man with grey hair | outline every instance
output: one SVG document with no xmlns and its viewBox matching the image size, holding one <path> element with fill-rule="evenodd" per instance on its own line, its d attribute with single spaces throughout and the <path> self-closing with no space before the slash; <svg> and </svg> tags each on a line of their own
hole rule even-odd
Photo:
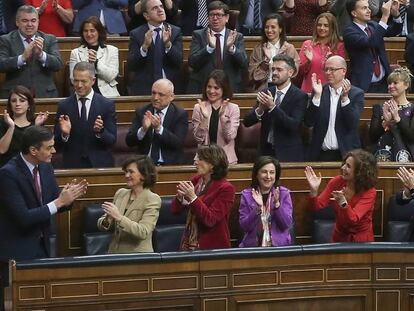
<svg viewBox="0 0 414 311">
<path fill-rule="evenodd" d="M 53 79 L 53 73 L 59 70 L 64 66 L 60 55 L 56 37 L 52 35 L 47 34 L 38 31 L 39 19 L 38 13 L 33 6 L 23 5 L 17 10 L 16 23 L 18 29 L 0 37 L 0 72 L 7 74 L 5 80 L 1 88 L 0 95 L 1 98 L 7 98 L 11 89 L 17 85 L 23 85 L 29 88 L 36 97 L 58 97 L 58 92 Z"/>
<path fill-rule="evenodd" d="M 130 40 L 128 58 L 128 68 L 131 74 L 130 80 L 128 84 L 128 95 L 147 95 L 151 94 L 151 88 L 153 83 L 160 78 L 167 78 L 177 86 L 179 74 L 183 60 L 182 47 L 182 37 L 180 28 L 165 22 L 166 16 L 163 4 L 160 0 L 141 0 L 141 5 L 144 17 L 147 21 L 147 23 L 138 27 L 130 32 Z"/>
<path fill-rule="evenodd" d="M 92 87 L 95 82 L 95 70 L 94 65 L 88 62 L 80 62 L 75 65 L 73 72 L 73 84 L 75 92 L 69 97 L 63 100 L 59 103 L 56 115 L 55 130 L 54 129 L 56 148 L 63 153 L 63 168 L 85 168 L 112 167 L 114 163 L 112 155 L 111 148 L 116 142 L 117 132 L 115 106 L 113 101 L 95 92 Z"/>
<path fill-rule="evenodd" d="M 136 109 L 135 116 L 126 138 L 126 144 L 131 147 L 136 146 L 139 154 L 147 155 L 152 158 L 155 164 L 160 165 L 166 165 L 181 164 L 183 161 L 183 147 L 188 128 L 188 117 L 187 112 L 173 103 L 174 97 L 174 87 L 171 81 L 167 79 L 160 79 L 155 81 L 152 87 L 152 91 L 151 104 Z"/>
</svg>

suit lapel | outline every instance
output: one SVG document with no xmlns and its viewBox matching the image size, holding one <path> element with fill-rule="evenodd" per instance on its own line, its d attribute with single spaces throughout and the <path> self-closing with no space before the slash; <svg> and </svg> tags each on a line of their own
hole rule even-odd
<svg viewBox="0 0 414 311">
<path fill-rule="evenodd" d="M 88 48 L 81 46 L 83 47 L 79 47 L 78 52 L 79 50 L 79 57 L 81 61 L 88 61 L 89 57 L 88 52 Z"/>
<path fill-rule="evenodd" d="M 95 104 L 96 98 L 96 93 L 94 93 L 91 103 L 89 112 L 88 117 L 88 124 L 93 127 L 96 117 L 98 114 L 97 108 Z"/>
<path fill-rule="evenodd" d="M 323 92 L 321 98 L 320 104 L 320 108 L 323 109 L 323 117 L 326 121 L 327 124 L 329 124 L 331 103 L 330 92 L 329 87 L 327 84 L 325 87 L 324 85 Z M 325 99 L 326 97 L 326 100 L 322 100 Z"/>
<path fill-rule="evenodd" d="M 41 203 L 37 195 L 36 188 L 35 188 L 33 176 L 26 164 L 23 160 L 19 154 L 16 158 L 16 161 L 18 168 L 24 177 L 24 178 L 28 184 L 29 184 L 35 198 L 39 204 Z M 39 171 L 39 175 L 41 174 Z"/>
<path fill-rule="evenodd" d="M 14 34 L 13 34 L 11 38 L 12 42 L 11 46 L 15 47 L 16 49 L 16 54 L 19 55 L 23 54 L 24 50 L 25 50 L 24 45 L 22 41 L 18 30 L 16 30 Z"/>
<path fill-rule="evenodd" d="M 163 124 L 162 124 L 164 128 L 170 128 L 172 124 L 174 115 L 175 113 L 175 108 L 173 104 L 174 103 L 170 103 L 169 107 L 168 107 L 166 115 L 164 117 Z"/>
<path fill-rule="evenodd" d="M 125 193 L 125 194 L 122 199 L 120 205 L 120 211 L 121 215 L 125 215 L 126 216 L 125 212 L 125 208 L 128 206 L 128 202 L 131 194 L 131 190 L 130 190 L 126 192 Z"/>
<path fill-rule="evenodd" d="M 125 214 L 126 218 L 133 210 L 139 210 L 143 209 L 143 205 L 146 200 L 145 199 L 147 196 L 149 190 L 147 189 L 145 189 L 139 194 L 138 198 L 135 199 L 129 207 Z"/>
</svg>

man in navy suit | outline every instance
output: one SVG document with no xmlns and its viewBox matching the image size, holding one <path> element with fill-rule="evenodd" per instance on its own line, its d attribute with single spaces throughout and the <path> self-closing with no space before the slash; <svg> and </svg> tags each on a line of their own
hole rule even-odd
<svg viewBox="0 0 414 311">
<path fill-rule="evenodd" d="M 174 96 L 174 87 L 170 80 L 164 79 L 160 79 L 153 84 L 152 91 L 152 103 L 142 108 L 137 108 L 133 122 L 126 137 L 126 144 L 131 147 L 136 146 L 139 154 L 149 155 L 157 165 L 168 165 L 179 164 L 183 162 L 183 147 L 188 129 L 188 116 L 186 111 L 172 103 Z"/>
<path fill-rule="evenodd" d="M 350 59 L 351 73 L 351 83 L 367 92 L 374 93 L 387 93 L 387 77 L 390 72 L 390 70 L 383 39 L 384 36 L 394 36 L 401 32 L 402 27 L 401 18 L 392 18 L 390 26 L 386 24 L 390 16 L 398 17 L 399 13 L 399 2 L 394 0 L 390 0 L 382 5 L 382 16 L 380 22 L 371 21 L 371 11 L 367 0 L 347 0 L 346 8 L 348 13 L 351 17 L 352 21 L 344 31 L 343 34 L 344 43 Z"/>
<path fill-rule="evenodd" d="M 23 135 L 21 144 L 22 152 L 13 158 L 0 169 L 0 263 L 2 284 L 0 297 L 4 287 L 8 285 L 8 259 L 22 260 L 49 257 L 49 250 L 48 237 L 52 215 L 62 211 L 86 191 L 87 185 L 85 179 L 79 183 L 72 183 L 67 185 L 60 191 L 55 178 L 53 168 L 50 163 L 52 157 L 55 152 L 53 135 L 48 128 L 37 126 L 33 126 L 26 129 Z M 4 307 L 1 302 L 0 310 Z"/>
<path fill-rule="evenodd" d="M 15 29 L 16 29 L 16 15 L 17 9 L 21 6 L 25 4 L 25 0 L 9 0 L 5 1 L 0 1 L 0 10 L 2 10 L 2 20 L 0 20 L 0 35 L 6 34 L 11 31 Z"/>
<path fill-rule="evenodd" d="M 73 81 L 75 93 L 60 102 L 56 113 L 55 134 L 55 139 L 58 150 L 63 152 L 63 164 L 64 168 L 87 168 L 112 167 L 114 164 L 111 148 L 116 142 L 117 132 L 115 106 L 113 101 L 108 99 L 93 91 L 93 85 L 95 82 L 95 70 L 94 65 L 88 62 L 80 62 L 75 65 L 73 72 Z"/>
<path fill-rule="evenodd" d="M 80 26 L 85 19 L 91 16 L 95 16 L 101 19 L 107 30 L 111 34 L 122 34 L 127 32 L 127 30 L 124 19 L 120 10 L 120 8 L 126 7 L 128 4 L 128 0 L 111 0 L 107 1 L 95 0 L 72 0 L 73 7 L 77 12 L 73 24 L 73 31 L 78 34 Z"/>
<path fill-rule="evenodd" d="M 313 127 L 312 138 L 309 149 L 309 161 L 341 161 L 348 151 L 361 147 L 358 128 L 361 112 L 362 114 L 364 103 L 364 93 L 361 89 L 351 85 L 350 81 L 345 78 L 347 69 L 345 59 L 340 56 L 332 56 L 326 60 L 324 69 L 326 78 L 329 84 L 322 86 L 321 81 L 317 79 L 316 74 L 312 75 L 313 94 L 305 115 L 305 124 L 309 127 Z"/>
<path fill-rule="evenodd" d="M 182 41 L 181 28 L 165 23 L 166 16 L 164 8 L 160 0 L 141 0 L 141 5 L 144 16 L 148 23 L 140 26 L 131 31 L 128 58 L 128 69 L 130 76 L 128 86 L 128 95 L 150 95 L 152 84 L 157 80 L 163 78 L 167 78 L 177 86 L 178 78 L 183 59 L 182 48 Z"/>
<path fill-rule="evenodd" d="M 308 97 L 309 96 L 291 83 L 291 79 L 296 72 L 296 68 L 295 61 L 290 57 L 283 54 L 279 54 L 273 58 L 272 75 L 274 86 L 262 92 L 258 92 L 256 105 L 245 117 L 243 122 L 246 127 L 251 126 L 261 121 L 261 132 L 258 155 L 268 155 L 273 156 L 280 161 L 289 162 L 300 161 L 304 161 L 304 149 L 301 130 Z"/>
<path fill-rule="evenodd" d="M 235 92 L 243 92 L 243 86 L 242 82 L 243 70 L 247 67 L 248 61 L 244 45 L 243 35 L 234 30 L 226 29 L 226 24 L 229 18 L 229 7 L 220 1 L 213 1 L 208 6 L 208 27 L 193 32 L 188 61 L 191 70 L 187 89 L 187 93 L 192 94 L 197 94 L 202 92 L 202 87 L 210 73 L 215 69 L 223 69 L 226 73 L 230 81 Z"/>
</svg>

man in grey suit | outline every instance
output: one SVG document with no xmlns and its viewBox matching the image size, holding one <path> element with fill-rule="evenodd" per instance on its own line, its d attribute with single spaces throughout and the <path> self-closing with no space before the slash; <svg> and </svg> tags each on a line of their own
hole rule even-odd
<svg viewBox="0 0 414 311">
<path fill-rule="evenodd" d="M 37 97 L 58 97 L 58 92 L 53 79 L 53 72 L 60 70 L 64 66 L 60 55 L 56 37 L 38 31 L 39 19 L 37 11 L 33 6 L 23 5 L 17 10 L 16 19 L 16 24 L 18 29 L 0 37 L 0 72 L 7 74 L 0 92 L 0 98 L 7 98 L 10 90 L 17 85 L 23 85 L 32 90 L 33 94 Z"/>
<path fill-rule="evenodd" d="M 197 93 L 201 93 L 203 84 L 210 73 L 213 69 L 223 69 L 227 74 L 235 92 L 243 92 L 242 79 L 242 74 L 248 63 L 247 55 L 244 46 L 243 35 L 234 30 L 226 29 L 226 24 L 229 18 L 229 7 L 220 1 L 213 1 L 208 6 L 208 27 L 193 32 L 188 61 L 192 70 L 190 74 L 187 92 L 191 94 Z"/>
</svg>

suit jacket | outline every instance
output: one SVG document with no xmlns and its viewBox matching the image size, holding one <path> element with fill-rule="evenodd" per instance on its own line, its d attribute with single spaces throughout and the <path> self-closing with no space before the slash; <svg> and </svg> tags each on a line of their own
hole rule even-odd
<svg viewBox="0 0 414 311">
<path fill-rule="evenodd" d="M 120 8 L 128 6 L 128 0 L 107 0 L 103 1 L 99 0 L 72 0 L 73 8 L 74 10 L 78 10 L 73 23 L 73 32 L 79 32 L 81 24 L 84 20 L 90 16 L 95 16 L 99 18 L 101 14 L 102 10 L 107 31 L 111 34 L 119 34 L 126 33 L 127 31 L 124 19 L 120 10 Z"/>
<path fill-rule="evenodd" d="M 190 73 L 189 81 L 187 89 L 187 93 L 192 94 L 196 94 L 201 93 L 205 81 L 209 75 L 215 68 L 215 53 L 208 53 L 207 50 L 208 41 L 207 34 L 208 28 L 193 31 L 188 61 L 189 65 L 192 70 Z M 245 50 L 243 37 L 242 33 L 238 33 L 234 44 L 236 48 L 235 54 L 231 54 L 228 50 L 224 49 L 223 58 L 223 69 L 227 75 L 234 91 L 237 92 L 243 92 L 243 87 L 242 82 L 243 70 L 246 69 L 248 62 L 247 55 Z M 224 41 L 226 43 L 230 30 L 226 28 Z"/>
<path fill-rule="evenodd" d="M 261 5 L 260 9 L 261 22 L 262 20 L 262 23 L 266 16 L 272 13 L 276 13 L 282 5 L 285 2 L 282 0 L 269 0 L 265 1 L 261 1 Z M 249 6 L 250 0 L 239 0 L 240 6 L 239 23 L 239 27 L 243 26 L 245 22 L 246 16 L 247 15 Z"/>
<path fill-rule="evenodd" d="M 78 168 L 82 166 L 82 157 L 88 157 L 93 167 L 97 168 L 102 167 L 112 167 L 114 164 L 111 148 L 116 143 L 117 132 L 115 106 L 113 101 L 106 98 L 94 92 L 88 117 L 88 128 L 86 133 L 82 129 L 80 115 L 77 100 L 75 94 L 59 102 L 56 117 L 56 121 L 54 130 L 56 147 L 63 152 L 63 164 L 64 168 Z M 58 119 L 60 115 L 68 115 L 72 124 L 70 135 L 67 142 L 63 141 Z M 93 130 L 94 122 L 99 114 L 104 122 L 104 131 L 97 137 Z M 86 146 L 86 154 L 82 154 L 83 150 L 83 142 L 84 138 Z"/>
<path fill-rule="evenodd" d="M 172 103 L 171 102 L 163 121 L 163 131 L 160 137 L 160 144 L 161 152 L 165 165 L 179 164 L 183 162 L 183 147 L 188 129 L 188 116 L 186 111 Z M 142 140 L 138 140 L 137 133 L 142 124 L 143 117 L 146 111 L 149 110 L 154 114 L 154 110 L 151 103 L 143 108 L 137 108 L 136 110 L 134 119 L 126 137 L 126 144 L 130 147 L 137 146 L 137 150 L 139 154 L 148 155 L 150 150 L 154 133 L 153 129 L 149 129 Z"/>
<path fill-rule="evenodd" d="M 338 146 L 342 156 L 352 149 L 361 148 L 358 125 L 364 104 L 364 92 L 359 88 L 352 86 L 348 96 L 351 102 L 343 108 L 339 99 L 335 104 L 337 107 L 335 123 L 334 127 L 338 142 Z M 309 161 L 317 161 L 321 152 L 324 139 L 328 130 L 331 104 L 330 99 L 330 92 L 328 84 L 323 87 L 319 108 L 313 104 L 311 99 L 305 115 L 305 125 L 309 127 L 313 127 L 311 143 L 309 147 Z"/>
<path fill-rule="evenodd" d="M 0 30 L 0 35 L 6 34 L 11 31 L 15 29 L 16 29 L 16 14 L 17 10 L 20 6 L 25 4 L 25 0 L 9 0 L 5 1 L 2 1 L 3 18 L 6 29 L 2 32 Z"/>
<path fill-rule="evenodd" d="M 343 35 L 344 43 L 350 59 L 351 79 L 352 85 L 359 87 L 365 91 L 369 88 L 374 70 L 373 57 L 372 49 L 375 49 L 376 53 L 379 57 L 381 63 L 385 70 L 385 76 L 387 77 L 390 72 L 390 69 L 384 44 L 383 36 L 394 36 L 401 32 L 402 23 L 397 23 L 392 20 L 392 24 L 386 30 L 375 21 L 369 21 L 368 24 L 372 33 L 371 38 L 353 22 L 349 24 L 344 31 Z"/>
<path fill-rule="evenodd" d="M 410 33 L 406 38 L 405 55 L 406 62 L 408 63 L 410 71 L 413 73 L 414 73 L 414 33 Z M 412 90 L 414 90 L 414 86 L 412 83 Z M 414 79 L 411 80 L 414 81 Z"/>
<path fill-rule="evenodd" d="M 259 149 L 259 155 L 267 154 L 265 148 L 271 127 L 273 127 L 273 134 L 274 138 L 273 143 L 276 158 L 280 161 L 287 162 L 299 162 L 304 160 L 304 149 L 301 130 L 308 97 L 308 95 L 292 84 L 291 84 L 280 105 L 270 112 L 266 110 L 260 120 L 256 116 L 255 110 L 258 106 L 258 102 L 253 108 L 245 117 L 243 121 L 244 125 L 248 127 L 253 125 L 260 121 L 261 123 L 261 129 Z M 275 99 L 276 87 L 272 87 L 268 89 Z"/>
<path fill-rule="evenodd" d="M 39 170 L 42 199 L 41 203 L 36 193 L 32 174 L 20 154 L 13 158 L 4 166 L 0 170 L 0 251 L 0 261 L 6 261 L 10 259 L 22 260 L 38 258 L 41 253 L 42 246 L 40 242 L 40 238 L 43 234 L 43 242 L 47 241 L 51 223 L 51 215 L 46 204 L 50 203 L 58 197 L 60 192 L 54 174 L 53 167 L 48 163 L 43 163 L 39 164 Z M 49 244 L 44 242 L 44 249 L 49 253 Z"/>
<path fill-rule="evenodd" d="M 228 103 L 226 109 L 219 118 L 217 133 L 217 145 L 221 146 L 225 152 L 229 163 L 233 164 L 237 163 L 237 158 L 235 150 L 235 139 L 237 135 L 240 119 L 240 110 L 237 104 L 232 103 Z M 210 145 L 209 129 L 211 113 L 212 113 L 212 108 L 210 104 L 206 105 L 208 113 L 208 118 L 204 118 L 201 112 L 200 105 L 197 103 L 194 108 L 192 116 L 193 134 L 195 139 L 199 145 Z"/>
<path fill-rule="evenodd" d="M 348 208 L 341 208 L 336 201 L 331 201 L 332 191 L 342 190 L 347 184 L 342 176 L 336 176 L 330 180 L 324 190 L 316 197 L 309 197 L 310 203 L 310 208 L 313 210 L 319 210 L 333 204 L 335 209 L 336 221 L 332 236 L 332 242 L 373 242 L 374 240 L 372 217 L 374 207 L 376 198 L 376 188 L 371 188 L 360 193 L 354 194 L 352 198 L 348 202 Z"/>
<path fill-rule="evenodd" d="M 107 97 L 120 96 L 117 87 L 118 82 L 115 80 L 118 76 L 119 70 L 119 63 L 118 48 L 111 45 L 107 45 L 103 48 L 99 47 L 97 51 L 97 58 L 96 69 L 97 83 L 99 90 L 103 96 Z M 70 74 L 70 78 L 73 82 L 73 69 L 75 65 L 79 62 L 84 61 L 88 61 L 89 56 L 88 53 L 88 48 L 84 46 L 79 46 L 81 47 L 76 48 L 71 51 L 69 64 Z"/>
<path fill-rule="evenodd" d="M 6 74 L 5 80 L 2 86 L 0 98 L 7 98 L 11 89 L 18 85 L 23 85 L 34 91 L 36 97 L 58 97 L 58 92 L 53 79 L 53 72 L 59 71 L 64 66 L 60 55 L 56 37 L 38 31 L 35 35 L 44 38 L 43 50 L 48 56 L 44 67 L 39 60 L 32 59 L 18 69 L 17 62 L 18 56 L 24 53 L 24 46 L 18 30 L 14 30 L 8 34 L 0 36 L 0 71 Z"/>
<path fill-rule="evenodd" d="M 100 230 L 109 230 L 114 232 L 113 238 L 109 247 L 108 253 L 119 253 L 142 252 L 153 252 L 152 239 L 152 233 L 157 222 L 161 205 L 161 198 L 156 194 L 152 192 L 148 189 L 144 189 L 134 201 L 128 207 L 131 190 L 122 188 L 117 191 L 114 197 L 113 202 L 123 216 L 120 221 L 112 222 L 108 228 L 102 225 L 105 215 L 98 219 L 97 225 Z"/>
<path fill-rule="evenodd" d="M 131 31 L 130 36 L 130 40 L 128 56 L 128 71 L 133 75 L 128 85 L 128 95 L 150 95 L 153 82 L 155 82 L 153 76 L 154 52 L 154 42 L 152 42 L 145 58 L 141 54 L 140 49 L 144 41 L 145 33 L 150 29 L 147 23 Z M 163 64 L 163 68 L 166 78 L 173 82 L 176 85 L 183 59 L 182 48 L 182 40 L 181 29 L 173 25 L 169 25 L 171 28 L 171 39 L 172 48 L 166 53 L 164 53 Z"/>
<path fill-rule="evenodd" d="M 209 185 L 206 191 L 193 202 L 188 205 L 184 205 L 175 198 L 172 202 L 172 213 L 176 214 L 180 213 L 189 208 L 195 216 L 198 226 L 198 240 L 200 249 L 211 249 L 230 248 L 230 234 L 228 225 L 229 215 L 235 199 L 235 189 L 233 185 L 224 178 L 219 180 L 212 180 Z M 195 186 L 202 176 L 198 175 L 191 180 Z"/>
<path fill-rule="evenodd" d="M 178 0 L 178 6 L 181 11 L 181 17 L 180 15 L 181 23 L 181 27 L 184 35 L 187 36 L 191 35 L 194 30 L 198 28 L 197 26 L 198 12 L 198 0 Z M 222 2 L 228 5 L 232 4 L 232 0 L 223 0 Z M 206 0 L 207 6 L 215 0 Z"/>
<path fill-rule="evenodd" d="M 289 231 L 293 224 L 292 212 L 293 208 L 290 193 L 287 188 L 280 186 L 279 189 L 280 193 L 279 200 L 280 204 L 279 208 L 274 208 L 274 198 L 272 197 L 270 202 L 271 212 L 271 237 L 273 246 L 283 246 L 292 244 L 291 236 Z M 258 206 L 252 195 L 252 188 L 247 188 L 242 191 L 240 200 L 239 217 L 240 228 L 244 231 L 244 236 L 242 241 L 238 247 L 257 247 L 257 231 L 259 226 L 262 223 L 260 215 L 257 214 L 257 208 Z"/>
</svg>

